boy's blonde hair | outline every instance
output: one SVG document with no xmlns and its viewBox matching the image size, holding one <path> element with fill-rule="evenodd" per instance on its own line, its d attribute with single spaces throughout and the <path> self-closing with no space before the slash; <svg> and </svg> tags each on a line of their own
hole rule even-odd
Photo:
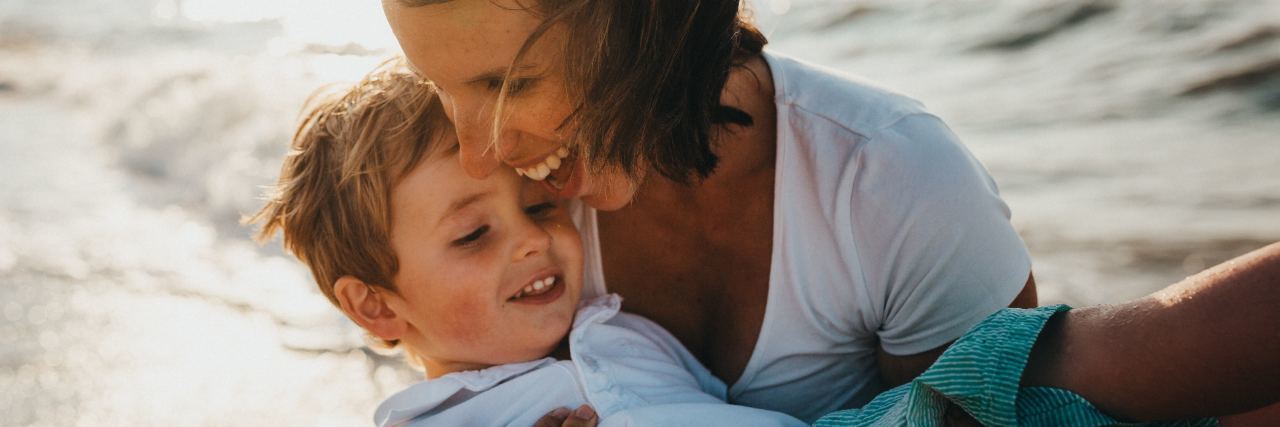
<svg viewBox="0 0 1280 427">
<path fill-rule="evenodd" d="M 340 306 L 334 294 L 334 284 L 340 277 L 351 275 L 368 284 L 394 290 L 391 279 L 398 270 L 397 259 L 390 243 L 390 192 L 402 177 L 425 158 L 451 128 L 433 87 L 422 81 L 407 66 L 403 58 L 397 57 L 384 62 L 357 84 L 335 92 L 332 87 L 316 91 L 305 105 L 277 184 L 268 194 L 265 206 L 245 222 L 262 224 L 255 238 L 261 242 L 268 240 L 279 230 L 283 232 L 283 246 L 309 267 L 320 290 L 336 306 Z M 387 347 L 394 347 L 397 342 L 379 342 Z"/>
</svg>

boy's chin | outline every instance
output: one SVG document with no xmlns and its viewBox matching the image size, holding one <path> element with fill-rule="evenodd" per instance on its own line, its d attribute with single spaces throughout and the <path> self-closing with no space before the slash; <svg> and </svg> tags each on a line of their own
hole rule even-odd
<svg viewBox="0 0 1280 427">
<path fill-rule="evenodd" d="M 560 360 L 569 359 L 567 335 L 561 340 L 537 347 L 538 348 L 516 354 L 512 354 L 500 361 L 495 361 L 495 365 L 509 364 L 529 362 L 539 360 L 548 357 L 553 357 Z"/>
<path fill-rule="evenodd" d="M 551 356 L 561 360 L 565 360 L 569 359 L 569 351 L 568 336 L 571 329 L 566 326 L 562 331 L 562 333 L 558 334 L 554 340 L 550 340 L 543 350 L 534 359 Z"/>
</svg>

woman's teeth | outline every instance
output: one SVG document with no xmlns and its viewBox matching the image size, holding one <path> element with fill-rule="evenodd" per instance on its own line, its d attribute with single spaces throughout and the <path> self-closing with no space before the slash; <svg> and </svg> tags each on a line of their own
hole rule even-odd
<svg viewBox="0 0 1280 427">
<path fill-rule="evenodd" d="M 528 296 L 538 295 L 544 293 L 552 288 L 556 280 L 555 276 L 551 276 L 528 285 L 515 295 L 512 299 L 516 299 Z"/>
<path fill-rule="evenodd" d="M 553 153 L 549 154 L 541 163 L 524 168 L 514 168 L 520 175 L 525 176 L 536 181 L 543 181 L 553 170 L 557 170 L 561 165 L 564 158 L 568 157 L 570 151 L 565 147 L 561 147 Z"/>
</svg>

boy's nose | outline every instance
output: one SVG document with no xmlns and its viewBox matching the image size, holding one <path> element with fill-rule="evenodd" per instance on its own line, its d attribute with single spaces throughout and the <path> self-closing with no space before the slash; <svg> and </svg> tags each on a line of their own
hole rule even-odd
<svg viewBox="0 0 1280 427">
<path fill-rule="evenodd" d="M 515 260 L 522 260 L 539 254 L 547 251 L 551 245 L 551 239 L 550 234 L 536 223 L 532 221 L 527 221 L 521 228 L 519 245 L 514 255 Z"/>
</svg>

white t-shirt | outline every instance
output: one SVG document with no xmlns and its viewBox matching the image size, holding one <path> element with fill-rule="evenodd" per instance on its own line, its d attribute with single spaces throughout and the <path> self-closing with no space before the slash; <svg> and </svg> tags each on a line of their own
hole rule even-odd
<svg viewBox="0 0 1280 427">
<path fill-rule="evenodd" d="M 988 315 L 1008 305 L 1021 290 L 1030 273 L 1031 261 L 1024 245 L 1009 222 L 1010 211 L 999 196 L 996 184 L 944 123 L 916 101 L 838 72 L 768 52 L 764 54 L 776 87 L 777 137 L 773 241 L 767 307 L 757 344 L 741 377 L 728 391 L 729 402 L 784 412 L 809 422 L 832 410 L 862 406 L 881 390 L 874 352 L 878 344 L 895 356 L 917 354 L 948 343 Z M 583 235 L 586 264 L 586 296 L 606 294 L 595 211 L 576 203 L 574 217 Z"/>
<path fill-rule="evenodd" d="M 672 335 L 653 322 L 636 315 L 619 312 L 620 300 L 615 294 L 587 299 L 579 306 L 569 338 L 572 361 L 557 361 L 552 358 L 496 366 L 480 370 L 452 373 L 416 384 L 386 399 L 376 410 L 374 421 L 379 426 L 532 426 L 537 419 L 559 407 L 575 408 L 589 402 L 600 415 L 600 426 L 805 426 L 802 422 L 785 414 L 725 403 L 726 386 L 697 361 Z"/>
</svg>

